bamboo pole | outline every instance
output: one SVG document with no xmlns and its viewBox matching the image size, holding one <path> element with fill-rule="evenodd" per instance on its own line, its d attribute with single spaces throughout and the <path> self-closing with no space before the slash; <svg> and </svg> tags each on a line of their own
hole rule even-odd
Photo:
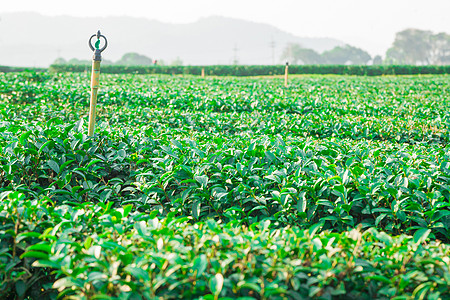
<svg viewBox="0 0 450 300">
<path fill-rule="evenodd" d="M 101 35 L 100 30 L 96 34 L 92 35 L 89 40 L 89 46 L 94 53 L 93 58 L 92 65 L 91 86 L 90 105 L 89 114 L 88 135 L 93 137 L 95 126 L 96 110 L 98 90 L 99 88 L 100 66 L 101 62 L 101 52 L 105 50 L 107 46 L 107 40 L 105 36 Z M 101 36 L 105 42 L 104 46 L 100 49 L 100 40 Z M 95 49 L 92 43 L 92 39 L 97 36 L 97 41 L 95 44 Z"/>
<path fill-rule="evenodd" d="M 284 86 L 287 87 L 288 87 L 288 74 L 289 64 L 290 63 L 286 62 L 285 73 L 285 79 Z"/>
<path fill-rule="evenodd" d="M 97 97 L 99 85 L 100 67 L 100 65 L 101 61 L 97 61 L 93 60 L 92 66 L 91 87 L 90 108 L 89 116 L 88 135 L 92 136 L 94 132 L 96 113 Z"/>
</svg>

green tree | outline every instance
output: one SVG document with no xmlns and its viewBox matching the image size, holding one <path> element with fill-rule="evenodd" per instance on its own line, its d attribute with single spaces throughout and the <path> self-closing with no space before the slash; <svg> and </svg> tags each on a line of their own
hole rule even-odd
<svg viewBox="0 0 450 300">
<path fill-rule="evenodd" d="M 407 29 L 397 33 L 393 45 L 386 51 L 386 63 L 395 64 L 401 64 L 424 65 L 433 64 L 440 65 L 450 63 L 450 35 L 443 33 L 434 34 L 430 31 L 426 31 L 417 29 Z"/>
<path fill-rule="evenodd" d="M 91 61 L 89 60 L 80 60 L 76 58 L 74 58 L 70 59 L 67 63 L 67 64 L 76 65 L 90 65 L 91 63 Z"/>
<path fill-rule="evenodd" d="M 430 31 L 426 31 L 415 29 L 407 29 L 397 33 L 392 47 L 387 50 L 386 55 L 386 62 L 392 64 L 410 64 L 414 65 L 419 64 L 429 64 L 428 54 L 430 50 L 430 39 L 432 34 Z"/>
<path fill-rule="evenodd" d="M 183 64 L 183 62 L 180 57 L 177 57 L 176 59 L 172 61 L 170 65 L 175 66 L 182 66 Z"/>
<path fill-rule="evenodd" d="M 117 65 L 153 65 L 153 63 L 152 59 L 144 55 L 143 55 L 136 53 L 125 53 L 120 60 L 115 63 Z"/>
<path fill-rule="evenodd" d="M 338 46 L 329 51 L 325 51 L 322 55 L 325 62 L 329 64 L 358 64 L 363 65 L 368 63 L 371 59 L 370 54 L 363 50 L 349 45 L 343 46 Z"/>
<path fill-rule="evenodd" d="M 430 61 L 431 64 L 441 65 L 450 64 L 450 35 L 445 33 L 439 33 L 432 36 L 431 37 Z"/>
<path fill-rule="evenodd" d="M 73 58 L 68 61 L 67 61 L 63 58 L 59 57 L 61 58 L 54 59 L 56 60 L 52 63 L 55 64 L 60 64 L 83 65 L 90 65 L 92 62 L 89 60 L 80 60 L 76 58 Z M 102 65 L 109 65 L 113 64 L 112 61 L 105 59 L 102 58 Z"/>
<path fill-rule="evenodd" d="M 300 44 L 293 44 L 291 43 L 286 46 L 281 55 L 281 59 L 287 61 L 292 64 L 322 64 L 323 60 L 321 55 L 312 49 L 303 48 Z"/>
<path fill-rule="evenodd" d="M 53 63 L 54 64 L 67 64 L 67 62 L 64 58 L 60 57 L 56 59 L 55 60 Z"/>
<path fill-rule="evenodd" d="M 381 56 L 380 55 L 376 55 L 373 59 L 373 65 L 381 65 L 383 61 Z"/>
</svg>

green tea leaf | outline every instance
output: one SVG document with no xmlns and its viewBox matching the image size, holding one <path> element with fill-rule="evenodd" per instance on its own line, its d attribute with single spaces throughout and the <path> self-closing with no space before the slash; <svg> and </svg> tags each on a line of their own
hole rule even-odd
<svg viewBox="0 0 450 300">
<path fill-rule="evenodd" d="M 431 233 L 431 230 L 426 228 L 422 228 L 422 229 L 417 230 L 414 235 L 414 242 L 417 243 L 421 243 L 425 242 L 425 241 L 430 233 Z"/>
<path fill-rule="evenodd" d="M 199 278 L 205 271 L 207 267 L 207 258 L 205 254 L 203 254 L 199 256 L 194 260 L 192 270 L 197 273 L 196 274 L 197 278 Z"/>
<path fill-rule="evenodd" d="M 224 279 L 222 274 L 218 273 L 216 275 L 210 279 L 209 284 L 210 289 L 213 294 L 217 297 L 220 293 L 222 291 Z"/>
<path fill-rule="evenodd" d="M 47 163 L 52 170 L 56 173 L 58 174 L 60 170 L 60 168 L 58 164 L 54 161 L 53 160 L 49 160 Z"/>
</svg>

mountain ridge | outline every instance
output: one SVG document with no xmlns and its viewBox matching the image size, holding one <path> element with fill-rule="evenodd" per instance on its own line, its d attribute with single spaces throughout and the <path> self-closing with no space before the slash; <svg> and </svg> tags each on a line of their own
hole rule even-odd
<svg viewBox="0 0 450 300">
<path fill-rule="evenodd" d="M 282 63 L 279 58 L 284 47 L 289 43 L 298 43 L 305 47 L 321 52 L 345 43 L 336 39 L 324 38 L 299 37 L 267 24 L 220 16 L 203 17 L 192 23 L 167 23 L 152 19 L 123 16 L 98 17 L 46 16 L 31 12 L 0 13 L 0 65 L 46 67 L 59 57 L 66 59 L 91 59 L 92 53 L 87 45 L 87 39 L 99 29 L 108 39 L 109 45 L 103 54 L 106 59 L 116 61 L 125 53 L 136 52 L 158 60 L 163 60 L 167 63 L 179 58 L 187 65 L 233 64 L 236 59 L 239 64 L 265 64 Z"/>
</svg>

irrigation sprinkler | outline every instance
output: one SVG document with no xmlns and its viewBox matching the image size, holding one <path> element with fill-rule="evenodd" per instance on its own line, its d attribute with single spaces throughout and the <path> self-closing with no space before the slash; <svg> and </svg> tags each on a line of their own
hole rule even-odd
<svg viewBox="0 0 450 300">
<path fill-rule="evenodd" d="M 96 113 L 97 96 L 99 85 L 100 66 L 101 60 L 101 54 L 106 48 L 108 43 L 106 37 L 100 33 L 99 29 L 97 33 L 91 36 L 88 43 L 91 50 L 94 52 L 92 64 L 91 89 L 90 106 L 89 118 L 88 133 L 89 136 L 92 136 L 94 132 Z M 100 49 L 100 38 L 103 38 L 105 42 L 104 46 Z M 97 36 L 97 40 L 95 43 L 95 49 L 92 43 L 92 39 Z"/>
<path fill-rule="evenodd" d="M 288 74 L 289 64 L 290 63 L 286 62 L 285 73 L 285 84 L 284 82 L 285 87 L 288 87 Z"/>
</svg>

